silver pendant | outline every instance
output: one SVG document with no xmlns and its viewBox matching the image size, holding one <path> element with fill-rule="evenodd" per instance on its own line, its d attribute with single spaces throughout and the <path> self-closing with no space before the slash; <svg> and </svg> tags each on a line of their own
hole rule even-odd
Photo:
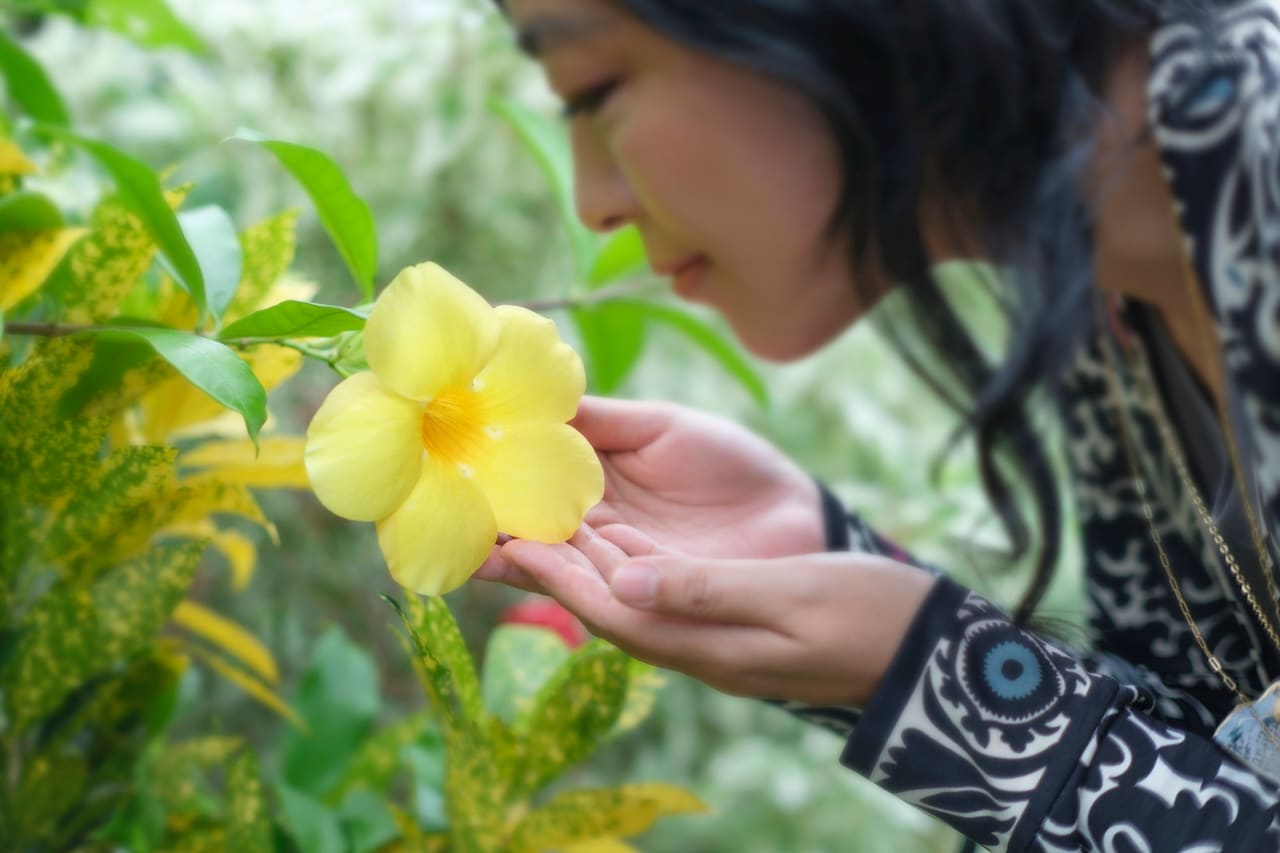
<svg viewBox="0 0 1280 853">
<path fill-rule="evenodd" d="M 1261 697 L 1250 703 L 1237 706 L 1220 725 L 1214 735 L 1214 741 L 1235 755 L 1251 767 L 1274 782 L 1280 785 L 1280 719 L 1277 715 L 1280 711 L 1280 681 L 1272 684 Z"/>
</svg>

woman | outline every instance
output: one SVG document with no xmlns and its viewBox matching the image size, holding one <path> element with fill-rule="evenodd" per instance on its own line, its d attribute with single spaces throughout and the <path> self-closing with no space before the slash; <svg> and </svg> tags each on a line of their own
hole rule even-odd
<svg viewBox="0 0 1280 853">
<path fill-rule="evenodd" d="M 1014 618 L 912 560 L 864 526 L 775 450 L 730 425 L 675 407 L 587 399 L 575 423 L 599 451 L 607 473 L 606 498 L 567 545 L 507 541 L 478 576 L 552 594 L 600 634 L 640 658 L 683 671 L 731 693 L 770 698 L 850 736 L 841 761 L 992 849 L 1280 850 L 1279 738 L 1245 713 L 1252 740 L 1218 746 L 1213 733 L 1235 706 L 1258 699 L 1280 675 L 1280 619 L 1270 554 L 1280 507 L 1280 12 L 1271 0 L 875 0 L 683 2 L 676 0 L 506 0 L 511 25 L 567 104 L 582 220 L 598 230 L 637 225 L 655 271 L 671 276 L 678 295 L 719 309 L 748 348 L 769 359 L 796 359 L 824 345 L 892 291 L 901 303 L 893 329 L 908 363 L 925 374 L 975 431 L 987 494 L 1018 548 L 1036 547 L 1037 574 Z M 1026 629 L 1058 552 L 1061 508 L 1034 414 L 1046 401 L 1066 425 L 1073 490 L 1083 524 L 1092 651 L 1069 654 Z M 1011 330 L 998 359 L 988 362 L 929 273 L 947 257 L 989 261 Z M 1030 494 L 1034 518 L 1023 518 L 1017 493 Z"/>
</svg>

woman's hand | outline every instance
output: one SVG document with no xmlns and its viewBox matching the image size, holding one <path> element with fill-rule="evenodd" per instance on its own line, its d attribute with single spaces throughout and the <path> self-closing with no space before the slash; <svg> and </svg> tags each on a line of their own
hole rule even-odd
<svg viewBox="0 0 1280 853">
<path fill-rule="evenodd" d="M 823 551 L 825 545 L 821 501 L 817 486 L 807 474 L 768 442 L 730 421 L 671 404 L 584 397 L 572 423 L 596 449 L 605 472 L 604 499 L 586 515 L 587 523 L 597 528 L 613 524 L 627 524 L 667 550 L 697 556 L 764 558 Z M 510 566 L 502 563 L 496 550 L 479 574 L 481 579 L 498 580 L 535 590 L 536 586 L 513 574 Z"/>
<path fill-rule="evenodd" d="M 882 557 L 848 552 L 769 558 L 719 559 L 669 553 L 635 527 L 615 523 L 597 530 L 585 524 L 569 543 L 552 545 L 515 539 L 501 547 L 502 558 L 577 615 L 591 631 L 637 658 L 688 674 L 730 694 L 796 700 L 815 705 L 862 705 L 870 698 L 935 580 L 929 573 Z"/>
</svg>

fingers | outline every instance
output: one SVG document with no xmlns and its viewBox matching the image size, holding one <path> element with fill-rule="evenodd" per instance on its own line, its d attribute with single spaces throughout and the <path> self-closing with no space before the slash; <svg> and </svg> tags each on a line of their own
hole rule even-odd
<svg viewBox="0 0 1280 853">
<path fill-rule="evenodd" d="M 775 627 L 805 582 L 804 571 L 789 571 L 784 578 L 779 575 L 784 568 L 780 560 L 712 560 L 685 557 L 651 556 L 628 561 L 614 571 L 610 580 L 611 591 L 617 599 L 634 608 L 693 620 L 767 627 Z"/>
<path fill-rule="evenodd" d="M 666 404 L 586 396 L 581 401 L 576 415 L 569 424 L 582 433 L 597 451 L 614 452 L 635 450 L 654 441 L 669 427 L 674 409 Z"/>
<path fill-rule="evenodd" d="M 531 592 L 545 594 L 545 591 L 535 579 L 518 566 L 502 556 L 500 544 L 496 544 L 483 564 L 473 575 L 474 579 L 503 584 Z"/>
</svg>

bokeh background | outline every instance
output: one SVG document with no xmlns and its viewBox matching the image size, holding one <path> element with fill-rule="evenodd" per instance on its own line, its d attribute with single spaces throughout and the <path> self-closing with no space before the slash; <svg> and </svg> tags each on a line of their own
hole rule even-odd
<svg viewBox="0 0 1280 853">
<path fill-rule="evenodd" d="M 297 273 L 319 285 L 318 301 L 351 305 L 360 298 L 301 191 L 261 149 L 224 139 L 241 127 L 319 148 L 338 161 L 377 219 L 383 284 L 401 267 L 428 259 L 441 263 L 495 301 L 563 296 L 576 290 L 570 253 L 546 180 L 489 103 L 501 96 L 549 113 L 556 107 L 536 68 L 518 54 L 490 0 L 172 0 L 172 8 L 208 46 L 201 57 L 175 49 L 144 50 L 114 32 L 84 29 L 56 16 L 18 33 L 66 97 L 81 129 L 196 184 L 189 205 L 216 201 L 242 226 L 287 206 L 301 209 Z M 790 366 L 757 365 L 770 390 L 771 404 L 762 408 L 706 354 L 676 334 L 654 329 L 639 365 L 616 394 L 678 401 L 739 420 L 772 440 L 892 538 L 1003 603 L 1016 599 L 1021 575 L 994 572 L 1003 538 L 985 508 L 965 443 L 938 462 L 956 424 L 865 323 L 813 358 Z M 783 851 L 954 851 L 960 841 L 938 824 L 838 767 L 839 740 L 760 703 L 724 696 L 673 674 L 649 721 L 566 779 L 574 785 L 651 779 L 689 786 L 713 807 L 711 815 L 667 819 L 636 842 L 643 850 L 740 853 Z M 266 492 L 263 505 L 280 530 L 279 545 L 260 540 L 260 567 L 247 591 L 232 594 L 211 565 L 195 595 L 254 630 L 280 662 L 285 697 L 294 689 L 320 637 L 337 629 L 376 658 L 388 718 L 422 707 L 422 699 L 377 593 L 394 591 L 368 526 L 330 516 L 308 493 Z M 194 728 L 244 732 L 268 762 L 278 755 L 287 725 L 227 684 L 195 675 L 187 691 L 183 720 Z M 299 432 L 337 377 L 312 363 L 272 397 L 282 429 Z M 474 583 L 449 598 L 477 649 L 502 609 L 520 597 L 509 590 Z M 1079 621 L 1078 558 L 1069 553 L 1045 611 L 1067 621 Z M 77 187 L 65 185 L 63 202 L 75 206 Z M 574 327 L 555 316 L 571 341 Z"/>
</svg>

